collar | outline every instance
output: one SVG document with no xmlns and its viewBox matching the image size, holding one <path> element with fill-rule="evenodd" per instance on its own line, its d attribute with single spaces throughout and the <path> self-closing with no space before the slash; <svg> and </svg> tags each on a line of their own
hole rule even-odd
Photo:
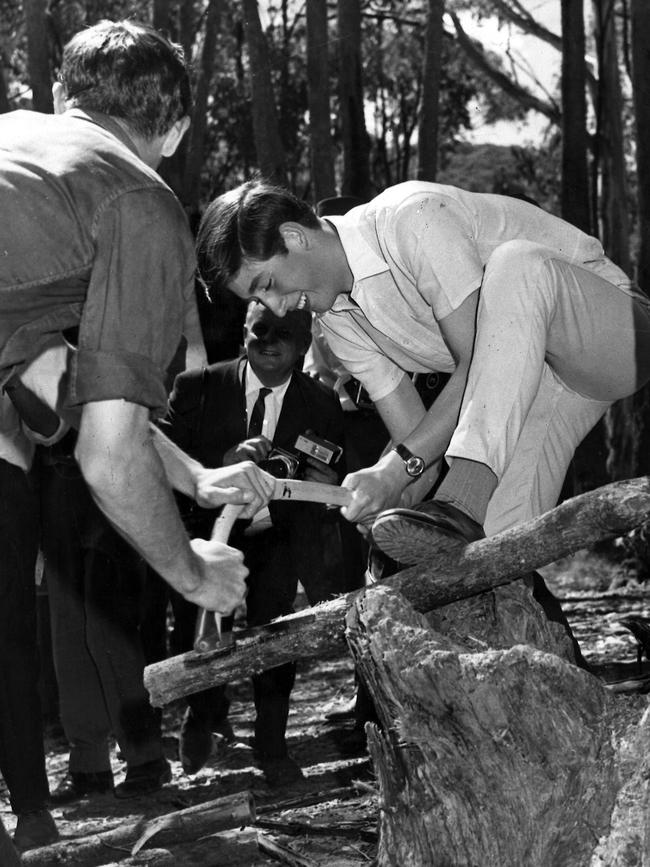
<svg viewBox="0 0 650 867">
<path fill-rule="evenodd" d="M 138 150 L 133 140 L 128 134 L 122 125 L 109 115 L 89 110 L 84 110 L 80 108 L 72 108 L 67 110 L 64 114 L 90 122 L 101 127 L 116 138 L 137 156 L 139 156 Z"/>
<path fill-rule="evenodd" d="M 274 399 L 282 399 L 292 379 L 293 375 L 292 373 L 285 382 L 275 387 L 266 386 L 261 381 L 252 368 L 250 364 L 246 363 L 244 373 L 243 371 L 246 398 L 249 398 L 253 393 L 257 394 L 262 387 L 267 387 L 271 389 Z"/>
<path fill-rule="evenodd" d="M 329 216 L 325 219 L 334 227 L 338 235 L 353 276 L 353 286 L 349 295 L 343 293 L 337 296 L 331 308 L 333 312 L 357 308 L 356 299 L 360 293 L 360 283 L 379 274 L 390 270 L 387 263 L 366 240 L 366 236 L 363 230 L 367 225 L 366 208 L 355 208 L 346 215 L 336 216 Z"/>
</svg>

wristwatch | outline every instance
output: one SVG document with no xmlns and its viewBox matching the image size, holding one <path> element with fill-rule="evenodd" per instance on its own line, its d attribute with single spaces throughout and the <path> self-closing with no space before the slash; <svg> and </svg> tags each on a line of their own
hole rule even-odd
<svg viewBox="0 0 650 867">
<path fill-rule="evenodd" d="M 425 468 L 425 462 L 423 458 L 412 454 L 408 448 L 402 444 L 398 444 L 392 449 L 397 453 L 404 463 L 407 474 L 413 478 L 417 478 L 422 475 Z"/>
</svg>

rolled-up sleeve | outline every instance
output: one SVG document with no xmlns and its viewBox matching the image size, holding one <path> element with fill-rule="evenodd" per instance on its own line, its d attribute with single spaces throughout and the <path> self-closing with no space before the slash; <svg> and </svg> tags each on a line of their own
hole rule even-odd
<svg viewBox="0 0 650 867">
<path fill-rule="evenodd" d="M 166 408 L 165 372 L 178 346 L 190 305 L 194 304 L 193 292 L 195 263 L 192 237 L 182 208 L 167 188 L 138 188 L 122 193 L 107 203 L 97 215 L 93 229 L 96 251 L 79 331 L 78 351 L 72 366 L 67 402 L 72 405 L 120 398 L 160 412 Z"/>
</svg>

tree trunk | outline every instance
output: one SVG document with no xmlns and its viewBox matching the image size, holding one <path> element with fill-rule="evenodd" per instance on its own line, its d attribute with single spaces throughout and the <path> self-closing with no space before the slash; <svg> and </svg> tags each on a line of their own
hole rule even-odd
<svg viewBox="0 0 650 867">
<path fill-rule="evenodd" d="M 640 244 L 637 273 L 637 281 L 645 293 L 650 294 L 650 4 L 645 0 L 631 0 L 633 93 L 636 124 L 636 159 L 638 186 L 638 203 Z"/>
<path fill-rule="evenodd" d="M 584 13 L 582 5 L 571 0 L 562 0 L 562 38 L 563 42 L 562 67 L 562 215 L 565 219 L 588 233 L 592 232 L 589 201 L 589 183 L 587 157 L 588 139 L 586 125 L 586 91 Z"/>
<path fill-rule="evenodd" d="M 606 690 L 594 677 L 554 656 L 521 644 L 499 651 L 477 641 L 473 653 L 431 627 L 399 593 L 380 586 L 375 593 L 360 597 L 348 616 L 346 636 L 359 674 L 372 697 L 383 729 L 367 724 L 369 748 L 380 789 L 380 837 L 378 864 L 382 867 L 428 867 L 432 865 L 481 865 L 485 867 L 519 867 L 523 865 L 586 866 L 599 836 L 606 830 L 619 783 L 616 778 Z"/>
<path fill-rule="evenodd" d="M 512 582 L 540 567 L 602 540 L 619 536 L 640 525 L 650 512 L 650 479 L 642 478 L 613 484 L 566 501 L 547 513 L 494 536 L 463 547 L 445 557 L 432 555 L 431 560 L 409 568 L 385 580 L 380 584 L 400 591 L 417 611 L 426 612 Z M 146 667 L 144 678 L 153 705 L 160 706 L 182 696 L 253 674 L 295 659 L 315 657 L 343 646 L 343 619 L 357 593 L 352 593 L 313 608 L 304 614 L 280 618 L 266 629 L 262 628 L 228 654 L 206 654 L 186 653 Z M 374 585 L 362 592 L 372 595 L 380 585 Z"/>
<path fill-rule="evenodd" d="M 285 185 L 287 181 L 285 153 L 280 134 L 266 39 L 261 27 L 257 0 L 243 0 L 244 24 L 249 53 L 249 71 L 251 83 L 253 128 L 259 169 L 265 180 L 276 184 Z"/>
<path fill-rule="evenodd" d="M 8 97 L 7 86 L 4 68 L 4 57 L 2 51 L 0 51 L 0 114 L 9 112 L 11 109 Z"/>
<path fill-rule="evenodd" d="M 427 19 L 426 46 L 426 53 L 424 66 L 422 100 L 418 140 L 418 162 L 417 177 L 422 180 L 435 181 L 438 167 L 439 98 L 442 51 L 444 27 L 443 29 L 444 0 L 429 0 L 429 7 Z"/>
<path fill-rule="evenodd" d="M 603 245 L 608 256 L 628 273 L 630 269 L 629 226 L 622 121 L 622 97 L 618 63 L 617 35 L 615 23 L 615 0 L 593 0 L 596 43 L 599 63 L 599 96 L 597 110 L 597 131 L 602 187 L 601 216 Z"/>
<path fill-rule="evenodd" d="M 24 0 L 24 12 L 27 35 L 28 67 L 31 89 L 33 110 L 47 113 L 53 113 L 52 82 L 50 64 L 50 53 L 45 0 Z"/>
<path fill-rule="evenodd" d="M 171 0 L 153 0 L 153 5 L 152 24 L 155 29 L 165 34 L 170 38 L 174 38 L 173 28 L 171 21 L 171 8 L 172 4 Z"/>
<path fill-rule="evenodd" d="M 329 75 L 327 1 L 323 0 L 307 0 L 307 81 L 308 91 L 311 176 L 314 203 L 336 194 L 331 131 Z"/>
<path fill-rule="evenodd" d="M 359 0 L 338 0 L 338 53 L 339 75 L 339 109 L 341 136 L 343 147 L 343 164 L 342 195 L 355 196 L 365 201 L 372 195 L 369 171 L 369 140 L 365 124 L 362 73 L 361 42 L 361 12 Z"/>
<path fill-rule="evenodd" d="M 201 172 L 203 161 L 205 138 L 207 127 L 207 105 L 216 54 L 217 34 L 222 11 L 223 0 L 209 0 L 206 15 L 202 50 L 195 87 L 193 112 L 185 160 L 184 190 L 183 201 L 192 217 L 199 214 Z"/>
</svg>

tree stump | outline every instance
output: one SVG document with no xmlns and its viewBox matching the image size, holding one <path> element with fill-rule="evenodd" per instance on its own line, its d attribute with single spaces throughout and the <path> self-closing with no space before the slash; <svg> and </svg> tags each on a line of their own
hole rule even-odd
<svg viewBox="0 0 650 867">
<path fill-rule="evenodd" d="M 445 618 L 450 636 L 439 632 L 394 589 L 379 587 L 359 597 L 347 617 L 346 637 L 360 673 L 375 702 L 383 730 L 367 724 L 369 748 L 381 789 L 379 865 L 399 867 L 474 867 L 564 867 L 587 865 L 599 835 L 606 830 L 618 786 L 607 716 L 608 694 L 597 679 L 554 654 L 523 644 L 500 649 L 485 647 L 499 615 L 484 617 L 490 601 L 482 600 L 483 614 L 474 617 L 462 643 L 451 638 L 464 612 L 448 610 Z M 540 644 L 556 639 L 537 624 L 534 610 L 524 630 L 536 632 Z M 525 596 L 520 590 L 505 602 L 513 612 Z"/>
</svg>

